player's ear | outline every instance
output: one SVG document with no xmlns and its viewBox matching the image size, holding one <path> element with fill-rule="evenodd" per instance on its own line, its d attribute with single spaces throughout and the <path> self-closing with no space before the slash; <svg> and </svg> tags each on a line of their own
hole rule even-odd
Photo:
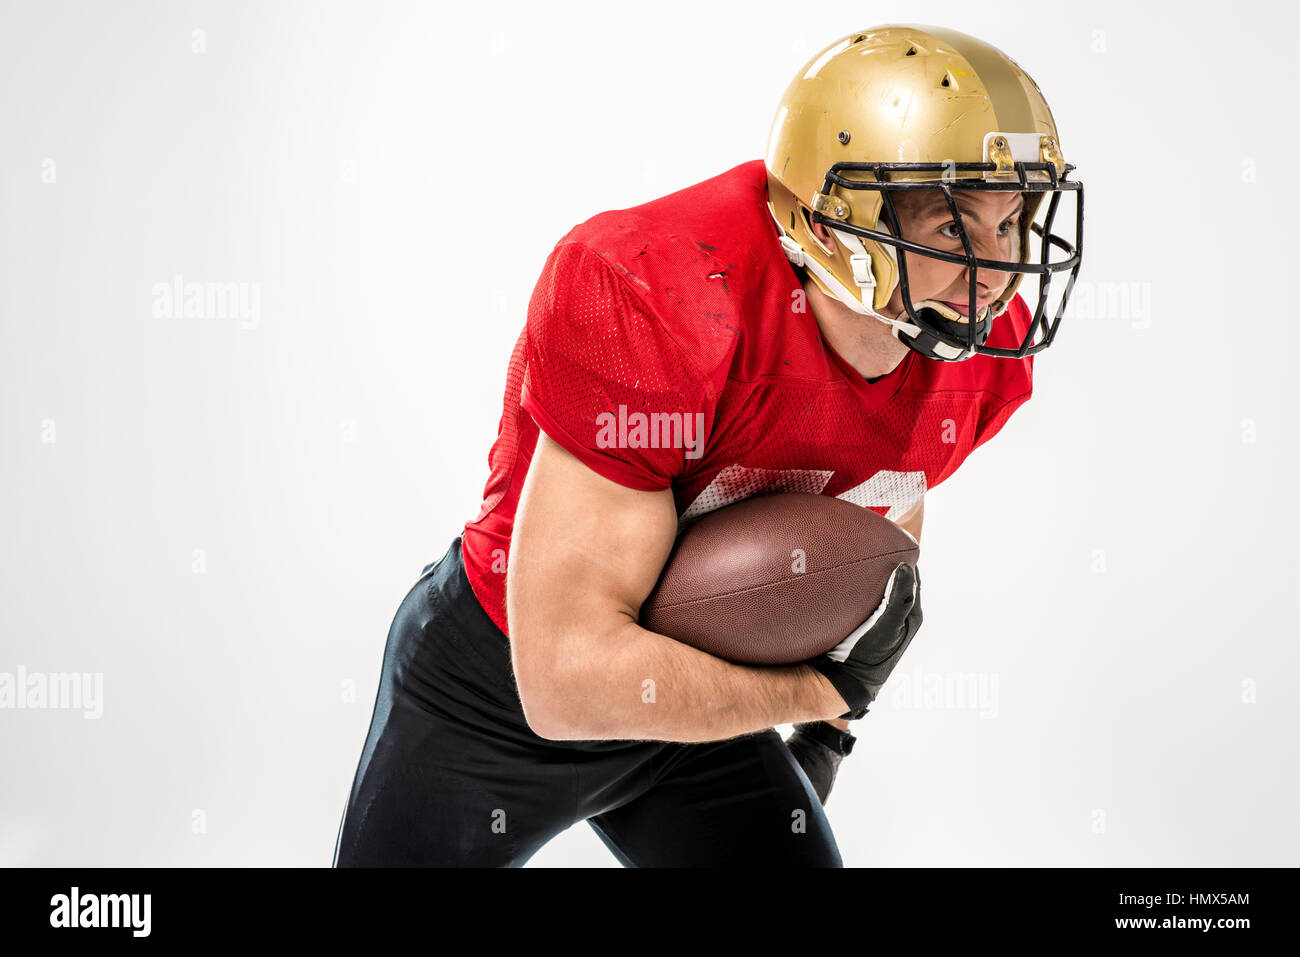
<svg viewBox="0 0 1300 957">
<path fill-rule="evenodd" d="M 804 218 L 805 225 L 808 231 L 818 243 L 826 254 L 833 255 L 835 251 L 835 244 L 833 235 L 824 224 L 812 222 L 807 207 L 802 207 L 801 212 Z"/>
</svg>

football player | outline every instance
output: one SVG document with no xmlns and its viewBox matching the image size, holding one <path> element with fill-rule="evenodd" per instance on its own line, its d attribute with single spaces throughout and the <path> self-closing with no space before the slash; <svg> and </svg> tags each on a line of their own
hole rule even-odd
<svg viewBox="0 0 1300 957">
<path fill-rule="evenodd" d="M 887 25 L 843 37 L 813 57 L 791 82 L 776 112 L 766 156 L 641 206 L 597 214 L 562 237 L 545 263 L 508 366 L 504 404 L 481 509 L 412 588 L 390 628 L 377 704 L 336 842 L 335 865 L 521 865 L 556 833 L 586 820 L 624 866 L 776 864 L 837 867 L 843 863 L 822 806 L 853 739 L 848 722 L 865 714 L 922 622 L 918 573 L 898 565 L 881 606 L 833 651 L 805 664 L 768 668 L 734 664 L 639 627 L 638 610 L 659 577 L 679 530 L 704 513 L 773 490 L 832 495 L 888 516 L 920 541 L 925 492 L 946 479 L 1031 396 L 1033 356 L 1053 342 L 1081 257 L 1082 190 L 1069 174 L 1053 117 L 1038 87 L 1009 57 L 980 40 L 944 28 Z M 674 424 L 673 442 L 611 437 L 603 424 L 634 411 Z M 1026 274 L 1038 281 L 1033 308 L 1016 290 Z M 1053 223 L 1072 204 L 1073 232 L 1058 236 Z M 784 722 L 797 727 L 787 744 L 774 729 Z"/>
</svg>

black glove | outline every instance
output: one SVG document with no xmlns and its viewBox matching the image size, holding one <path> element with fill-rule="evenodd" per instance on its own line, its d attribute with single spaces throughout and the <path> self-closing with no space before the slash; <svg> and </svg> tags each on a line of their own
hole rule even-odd
<svg viewBox="0 0 1300 957">
<path fill-rule="evenodd" d="M 899 564 L 887 584 L 884 599 L 871 616 L 842 642 L 829 652 L 807 662 L 826 677 L 840 694 L 849 708 L 840 718 L 854 719 L 863 717 L 922 623 L 919 573 L 912 564 Z"/>
<path fill-rule="evenodd" d="M 825 805 L 831 791 L 842 758 L 851 753 L 856 739 L 850 732 L 842 731 L 825 721 L 795 724 L 793 733 L 785 742 L 810 781 L 822 805 Z"/>
</svg>

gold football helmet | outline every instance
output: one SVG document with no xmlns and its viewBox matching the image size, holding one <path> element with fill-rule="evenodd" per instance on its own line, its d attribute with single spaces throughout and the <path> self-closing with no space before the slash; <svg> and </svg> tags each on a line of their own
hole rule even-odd
<svg viewBox="0 0 1300 957">
<path fill-rule="evenodd" d="M 786 89 L 773 122 L 767 150 L 768 204 L 791 262 L 806 269 L 822 291 L 858 312 L 888 322 L 899 340 L 932 359 L 957 362 L 978 354 L 1017 358 L 1046 349 L 1055 335 L 1082 259 L 1082 183 L 1067 179 L 1074 167 L 1065 161 L 1053 116 L 1038 86 L 1014 61 L 987 43 L 956 31 L 933 27 L 894 25 L 871 28 L 839 39 L 810 60 Z M 1011 262 L 977 258 L 953 194 L 959 190 L 1019 191 L 1026 198 Z M 909 241 L 901 231 L 893 197 L 906 190 L 932 190 L 942 195 L 960 232 L 962 254 Z M 937 300 L 912 303 L 908 282 L 907 253 L 965 264 L 969 272 L 969 309 L 965 315 Z M 1038 276 L 1038 305 L 1020 348 L 993 348 L 985 345 L 993 319 L 1004 311 L 1027 273 Z M 997 300 L 980 308 L 976 301 L 979 268 L 1013 274 Z M 1075 197 L 1073 243 L 1051 232 L 1063 195 Z M 1069 274 L 1055 310 L 1047 310 L 1051 278 L 1062 271 Z M 813 223 L 824 224 L 838 241 L 829 253 L 810 231 Z M 903 311 L 894 317 L 880 313 L 901 285 Z M 1039 237 L 1038 261 L 1031 261 L 1031 234 Z M 1047 197 L 1045 222 L 1035 222 Z"/>
</svg>

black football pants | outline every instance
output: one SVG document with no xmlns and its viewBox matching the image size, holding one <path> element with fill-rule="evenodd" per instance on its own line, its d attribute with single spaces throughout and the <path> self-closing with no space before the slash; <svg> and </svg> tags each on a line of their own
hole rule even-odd
<svg viewBox="0 0 1300 957">
<path fill-rule="evenodd" d="M 692 744 L 658 741 L 551 741 L 534 734 L 525 721 L 512 674 L 508 640 L 483 610 L 466 579 L 458 536 L 442 559 L 427 567 L 398 610 L 388 635 L 375 709 L 338 834 L 333 866 L 522 866 L 547 841 L 576 822 L 587 820 L 623 866 L 843 866 L 827 817 L 806 777 L 775 729 L 731 740 Z"/>
</svg>

